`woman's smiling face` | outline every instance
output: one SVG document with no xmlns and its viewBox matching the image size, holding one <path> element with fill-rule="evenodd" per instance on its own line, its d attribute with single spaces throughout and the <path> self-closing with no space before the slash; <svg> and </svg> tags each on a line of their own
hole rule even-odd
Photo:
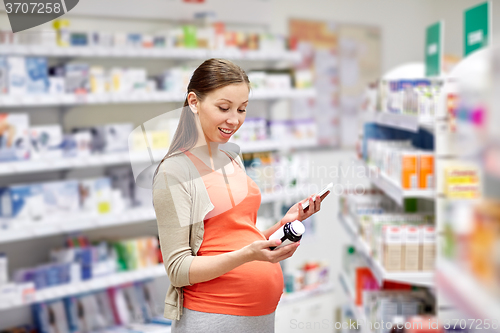
<svg viewBox="0 0 500 333">
<path fill-rule="evenodd" d="M 198 113 L 202 129 L 207 139 L 211 142 L 226 143 L 235 132 L 240 128 L 244 121 L 246 116 L 246 108 L 248 104 L 249 88 L 245 82 L 240 84 L 232 84 L 216 90 L 206 95 L 205 99 L 198 105 Z"/>
</svg>

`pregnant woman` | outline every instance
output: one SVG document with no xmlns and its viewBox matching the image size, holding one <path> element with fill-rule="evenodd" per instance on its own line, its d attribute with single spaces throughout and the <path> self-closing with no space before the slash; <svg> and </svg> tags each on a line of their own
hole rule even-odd
<svg viewBox="0 0 500 333">
<path fill-rule="evenodd" d="M 166 270 L 171 283 L 166 295 L 164 316 L 173 320 L 172 333 L 217 332 L 274 332 L 274 314 L 283 290 L 283 278 L 279 262 L 293 255 L 299 244 L 295 243 L 273 250 L 269 249 L 280 244 L 279 240 L 268 241 L 269 236 L 286 223 L 296 220 L 303 220 L 320 210 L 320 199 L 312 196 L 295 204 L 279 222 L 263 232 L 256 228 L 257 213 L 261 202 L 261 193 L 256 183 L 246 175 L 242 161 L 237 153 L 223 150 L 218 146 L 226 143 L 242 125 L 245 119 L 250 87 L 248 77 L 241 68 L 229 61 L 220 59 L 208 59 L 195 70 L 188 86 L 186 98 L 177 130 L 168 152 L 156 170 L 153 182 L 153 198 L 157 219 L 160 243 Z M 305 213 L 302 205 L 309 199 L 309 208 Z"/>
</svg>

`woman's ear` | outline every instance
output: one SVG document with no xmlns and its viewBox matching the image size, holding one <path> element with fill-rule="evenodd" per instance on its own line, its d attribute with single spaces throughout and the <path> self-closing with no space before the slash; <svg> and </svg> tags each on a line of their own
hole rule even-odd
<svg viewBox="0 0 500 333">
<path fill-rule="evenodd" d="M 190 92 L 187 97 L 188 104 L 192 112 L 196 114 L 198 113 L 198 100 L 195 93 L 194 92 Z"/>
</svg>

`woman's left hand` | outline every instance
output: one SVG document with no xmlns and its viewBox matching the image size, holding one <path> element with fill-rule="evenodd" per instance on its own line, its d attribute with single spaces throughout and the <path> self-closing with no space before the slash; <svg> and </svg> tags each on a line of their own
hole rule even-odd
<svg viewBox="0 0 500 333">
<path fill-rule="evenodd" d="M 321 200 L 319 195 L 315 194 L 299 202 L 292 206 L 281 220 L 281 224 L 283 225 L 289 222 L 292 222 L 296 220 L 302 221 L 319 211 L 321 206 Z M 302 205 L 309 200 L 309 207 L 305 213 Z M 313 197 L 316 197 L 314 201 L 313 202 Z"/>
</svg>

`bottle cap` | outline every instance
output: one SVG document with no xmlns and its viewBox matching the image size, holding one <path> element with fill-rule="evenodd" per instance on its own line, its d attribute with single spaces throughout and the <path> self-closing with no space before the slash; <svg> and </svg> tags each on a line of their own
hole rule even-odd
<svg viewBox="0 0 500 333">
<path fill-rule="evenodd" d="M 291 223 L 291 229 L 292 233 L 298 236 L 302 235 L 305 231 L 305 226 L 300 221 L 296 220 Z"/>
</svg>

